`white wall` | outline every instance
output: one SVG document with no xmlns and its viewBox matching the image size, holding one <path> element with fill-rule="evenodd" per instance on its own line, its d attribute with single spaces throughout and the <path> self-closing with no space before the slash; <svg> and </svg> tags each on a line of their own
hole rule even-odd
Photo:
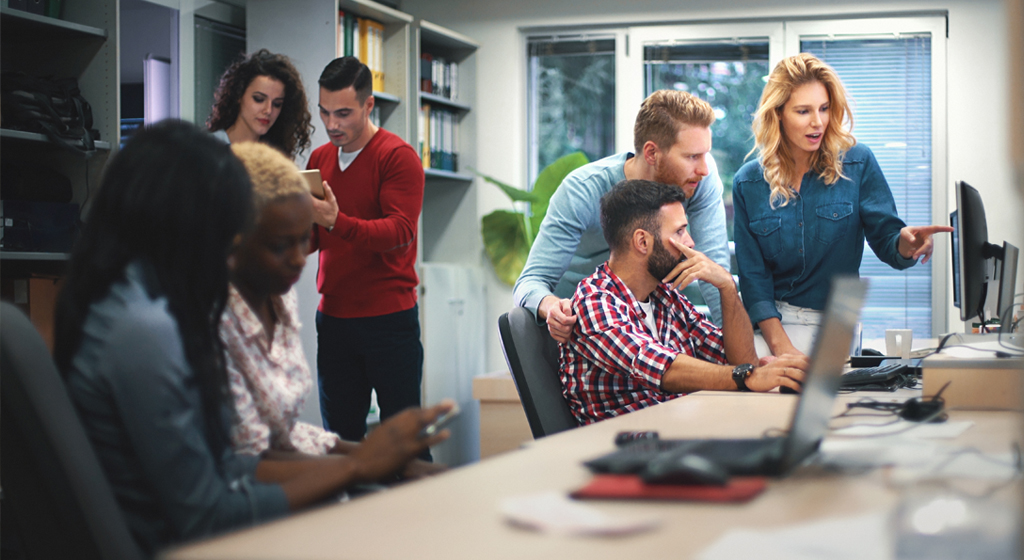
<svg viewBox="0 0 1024 560">
<path fill-rule="evenodd" d="M 173 19 L 173 10 L 165 7 L 140 0 L 129 1 L 123 0 L 120 9 L 120 73 L 122 83 L 143 83 L 143 62 L 147 54 L 167 59 L 172 59 L 171 40 L 172 25 L 176 26 L 176 20 Z M 178 32 L 176 27 L 172 31 Z"/>
<path fill-rule="evenodd" d="M 478 170 L 515 185 L 526 185 L 525 47 L 519 28 L 556 25 L 609 24 L 625 26 L 638 23 L 809 16 L 949 10 L 948 61 L 948 180 L 967 180 L 982 192 L 988 216 L 990 238 L 1024 246 L 1024 195 L 1015 190 L 1009 156 L 1009 109 L 1007 37 L 1005 10 L 1002 0 L 972 0 L 881 2 L 783 0 L 767 4 L 759 0 L 701 0 L 686 3 L 685 10 L 677 0 L 651 0 L 624 2 L 617 0 L 522 0 L 515 2 L 481 2 L 477 0 L 404 0 L 399 9 L 462 33 L 482 43 L 477 55 L 477 100 L 473 111 L 477 114 Z M 496 331 L 496 318 L 512 306 L 511 290 L 490 275 L 488 290 L 488 339 L 487 368 L 491 370 L 506 369 Z M 478 181 L 478 216 L 511 205 L 500 191 Z M 949 269 L 949 254 L 936 254 L 937 263 Z M 480 235 L 477 226 L 465 235 Z M 960 323 L 951 325 L 949 330 L 962 330 Z M 955 208 L 955 199 L 949 198 L 949 208 Z M 950 302 L 948 316 L 955 316 Z"/>
</svg>

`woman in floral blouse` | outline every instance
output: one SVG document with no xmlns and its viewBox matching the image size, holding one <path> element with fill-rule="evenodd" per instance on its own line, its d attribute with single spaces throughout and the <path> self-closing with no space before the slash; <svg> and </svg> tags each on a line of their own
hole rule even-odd
<svg viewBox="0 0 1024 560">
<path fill-rule="evenodd" d="M 344 441 L 336 434 L 298 419 L 302 407 L 313 386 L 311 374 L 301 345 L 296 292 L 293 286 L 298 280 L 305 265 L 313 217 L 309 190 L 294 164 L 281 154 L 261 143 L 232 144 L 232 150 L 244 164 L 252 179 L 256 221 L 255 227 L 241 238 L 233 254 L 233 272 L 227 305 L 221 321 L 220 333 L 227 351 L 227 370 L 237 412 L 231 435 L 236 452 L 255 455 L 269 451 L 295 451 L 313 455 L 332 453 L 347 454 L 359 444 Z M 409 478 L 443 468 L 415 460 L 403 473 Z"/>
</svg>

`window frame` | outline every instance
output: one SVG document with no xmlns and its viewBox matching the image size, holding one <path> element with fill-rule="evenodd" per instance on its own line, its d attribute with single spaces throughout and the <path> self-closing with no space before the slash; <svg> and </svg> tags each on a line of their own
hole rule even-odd
<svg viewBox="0 0 1024 560">
<path fill-rule="evenodd" d="M 665 41 L 690 42 L 739 38 L 767 37 L 769 42 L 769 67 L 773 68 L 783 58 L 800 52 L 800 42 L 802 37 L 865 38 L 884 36 L 892 37 L 907 33 L 927 33 L 931 35 L 932 157 L 931 213 L 932 224 L 947 225 L 950 208 L 954 207 L 953 190 L 948 183 L 947 67 L 948 13 L 931 11 L 904 15 L 873 14 L 800 18 L 777 17 L 757 22 L 746 20 L 726 21 L 678 21 L 662 24 L 613 26 L 589 25 L 559 27 L 556 32 L 568 34 L 614 34 L 616 38 L 616 152 L 633 151 L 632 132 L 636 111 L 643 99 L 644 43 Z M 931 274 L 932 335 L 949 331 L 951 307 L 950 286 L 951 259 L 948 236 L 939 235 L 935 238 Z M 524 44 L 532 37 L 552 35 L 553 28 L 522 29 Z"/>
<path fill-rule="evenodd" d="M 948 186 L 947 119 L 947 69 L 946 65 L 947 33 L 947 17 L 943 15 L 923 15 L 916 17 L 894 17 L 802 20 L 785 22 L 784 57 L 800 53 L 801 40 L 821 37 L 859 39 L 875 37 L 897 37 L 902 34 L 927 33 L 931 35 L 931 124 L 932 130 L 931 147 L 932 151 L 931 224 L 948 226 L 949 210 L 956 202 L 949 200 L 954 191 Z M 949 331 L 950 288 L 952 263 L 948 235 L 935 235 L 931 270 L 932 336 Z"/>
</svg>

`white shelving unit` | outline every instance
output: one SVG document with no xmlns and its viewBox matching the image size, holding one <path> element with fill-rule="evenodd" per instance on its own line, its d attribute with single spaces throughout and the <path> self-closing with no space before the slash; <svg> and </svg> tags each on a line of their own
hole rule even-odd
<svg viewBox="0 0 1024 560">
<path fill-rule="evenodd" d="M 84 0 L 65 3 L 63 20 L 11 9 L 5 6 L 0 7 L 0 47 L 2 72 L 22 72 L 29 75 L 77 78 L 81 94 L 90 104 L 93 116 L 93 127 L 99 131 L 101 140 L 96 142 L 96 150 L 90 153 L 78 152 L 52 143 L 45 135 L 9 129 L 0 129 L 1 165 L 25 165 L 53 170 L 67 177 L 71 182 L 73 194 L 72 202 L 82 205 L 86 203 L 90 192 L 97 188 L 104 166 L 119 143 L 119 101 L 117 37 L 118 0 Z M 42 267 L 47 274 L 61 268 L 58 264 L 66 260 L 66 253 L 29 253 L 3 250 L 4 278 L 35 272 Z"/>
<path fill-rule="evenodd" d="M 466 231 L 479 232 L 477 220 L 475 178 L 470 170 L 476 165 L 476 117 L 472 108 L 475 101 L 476 54 L 479 44 L 472 39 L 433 23 L 421 19 L 416 21 L 411 59 L 414 67 L 413 94 L 417 100 L 417 112 L 424 103 L 451 110 L 457 117 L 459 144 L 457 172 L 425 168 L 426 185 L 421 225 L 420 259 L 425 262 L 478 264 L 482 244 L 479 234 L 467 236 Z M 458 65 L 458 91 L 455 100 L 420 91 L 420 57 L 421 53 L 428 53 Z M 418 128 L 418 118 L 412 123 Z M 418 143 L 419 130 L 414 136 Z"/>
</svg>

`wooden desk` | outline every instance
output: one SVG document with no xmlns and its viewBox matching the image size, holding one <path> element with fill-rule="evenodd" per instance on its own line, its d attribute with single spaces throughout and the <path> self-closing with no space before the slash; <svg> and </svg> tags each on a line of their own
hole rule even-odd
<svg viewBox="0 0 1024 560">
<path fill-rule="evenodd" d="M 699 393 L 620 417 L 539 440 L 524 449 L 508 453 L 428 479 L 343 504 L 326 507 L 263 526 L 171 551 L 166 559 L 312 559 L 316 558 L 563 559 L 690 558 L 731 529 L 784 527 L 799 522 L 887 510 L 899 501 L 899 494 L 885 484 L 881 470 L 857 476 L 800 473 L 772 482 L 765 493 L 746 505 L 617 501 L 588 501 L 598 509 L 624 513 L 653 513 L 664 520 L 659 529 L 638 535 L 614 538 L 566 537 L 535 533 L 509 526 L 500 516 L 497 505 L 503 498 L 546 491 L 569 492 L 586 484 L 591 476 L 580 462 L 612 450 L 614 434 L 622 430 L 658 430 L 663 437 L 759 437 L 767 427 L 787 428 L 797 398 L 786 394 Z M 976 425 L 954 441 L 992 452 L 1005 452 L 1021 421 L 1017 414 L 992 412 L 953 412 L 953 419 L 974 421 Z M 863 393 L 838 397 L 835 411 L 845 410 L 844 401 L 861 398 Z"/>
</svg>

